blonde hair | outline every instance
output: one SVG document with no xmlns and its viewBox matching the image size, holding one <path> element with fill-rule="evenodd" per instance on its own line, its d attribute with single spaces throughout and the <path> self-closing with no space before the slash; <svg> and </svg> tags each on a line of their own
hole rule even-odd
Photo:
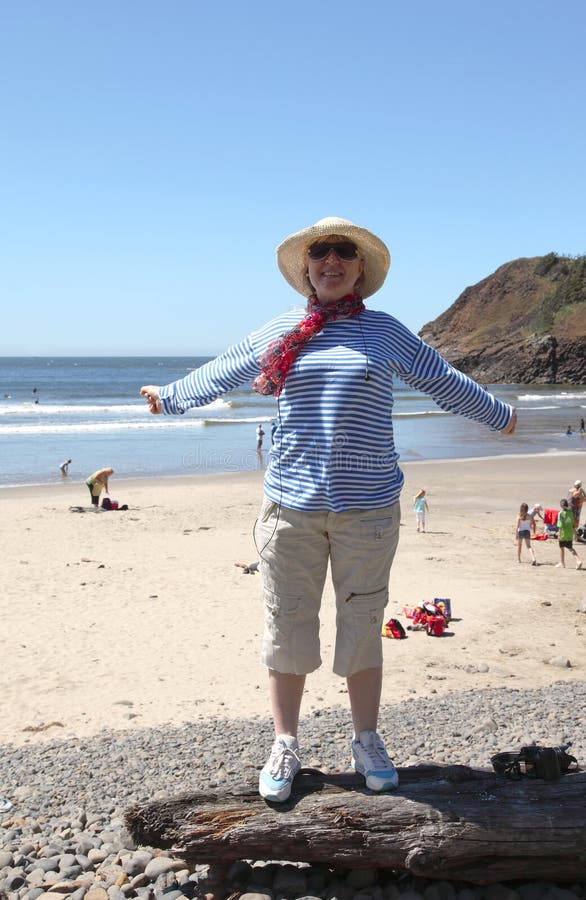
<svg viewBox="0 0 586 900">
<path fill-rule="evenodd" d="M 420 489 L 416 494 L 415 493 L 414 500 L 418 499 L 423 496 L 424 496 L 426 492 L 424 489 Z"/>
</svg>

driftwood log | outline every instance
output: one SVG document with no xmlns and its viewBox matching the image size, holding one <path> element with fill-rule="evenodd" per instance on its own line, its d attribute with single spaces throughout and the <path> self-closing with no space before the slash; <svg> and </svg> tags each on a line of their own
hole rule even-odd
<svg viewBox="0 0 586 900">
<path fill-rule="evenodd" d="M 311 770 L 302 770 L 295 780 L 290 800 L 283 804 L 270 804 L 260 798 L 255 784 L 229 791 L 186 794 L 130 808 L 125 819 L 135 842 L 169 850 L 190 863 L 227 863 L 237 860 L 276 860 L 303 861 L 341 867 L 391 869 L 431 878 L 460 880 L 478 884 L 525 878 L 567 881 L 586 878 L 586 772 L 568 773 L 553 783 L 527 778 L 515 782 L 488 771 L 459 766 L 419 766 L 400 770 L 400 786 L 397 792 L 376 795 L 365 788 L 363 778 L 354 774 L 327 775 Z"/>
</svg>

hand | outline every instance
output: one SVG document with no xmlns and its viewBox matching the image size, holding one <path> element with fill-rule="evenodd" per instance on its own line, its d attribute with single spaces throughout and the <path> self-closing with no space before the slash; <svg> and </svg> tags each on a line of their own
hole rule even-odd
<svg viewBox="0 0 586 900">
<path fill-rule="evenodd" d="M 140 395 L 145 397 L 149 407 L 150 412 L 153 414 L 160 414 L 162 410 L 161 402 L 159 398 L 159 386 L 151 385 L 141 387 L 140 391 Z"/>
<path fill-rule="evenodd" d="M 500 433 L 507 435 L 513 434 L 515 432 L 517 421 L 517 412 L 515 408 L 513 408 L 512 416 L 509 422 L 505 428 L 501 429 Z"/>
</svg>

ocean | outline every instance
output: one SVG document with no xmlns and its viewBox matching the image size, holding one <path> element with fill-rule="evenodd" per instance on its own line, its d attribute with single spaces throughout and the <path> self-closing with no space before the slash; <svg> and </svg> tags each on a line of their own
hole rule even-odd
<svg viewBox="0 0 586 900">
<path fill-rule="evenodd" d="M 72 459 L 68 480 L 81 482 L 98 467 L 113 466 L 117 477 L 136 478 L 254 470 L 264 465 L 270 442 L 270 424 L 276 416 L 276 400 L 255 394 L 248 387 L 231 392 L 211 404 L 180 417 L 151 416 L 138 392 L 143 384 L 166 384 L 205 362 L 208 358 L 164 357 L 0 357 L 0 487 L 57 483 L 63 480 L 58 467 L 67 457 Z M 496 456 L 506 454 L 549 453 L 586 450 L 586 436 L 579 433 L 579 424 L 586 411 L 586 386 L 546 385 L 487 385 L 489 390 L 519 409 L 519 426 L 512 438 L 492 433 L 482 426 L 440 410 L 430 398 L 399 383 L 395 383 L 395 439 L 402 461 Z M 262 461 L 257 457 L 255 430 L 261 422 L 266 433 Z M 569 425 L 573 434 L 565 434 Z"/>
</svg>

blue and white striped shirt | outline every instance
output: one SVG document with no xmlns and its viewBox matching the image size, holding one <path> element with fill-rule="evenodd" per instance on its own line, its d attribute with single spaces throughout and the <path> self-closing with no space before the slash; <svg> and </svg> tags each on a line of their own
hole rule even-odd
<svg viewBox="0 0 586 900">
<path fill-rule="evenodd" d="M 291 509 L 344 511 L 351 509 L 376 509 L 397 501 L 404 480 L 395 451 L 392 419 L 393 399 L 393 374 L 432 397 L 441 408 L 487 425 L 492 430 L 502 430 L 509 422 L 513 410 L 449 364 L 433 349 L 386 312 L 367 309 L 360 316 L 330 322 L 300 353 L 290 370 L 278 403 L 279 420 L 265 475 L 265 496 Z M 303 315 L 297 310 L 279 316 L 215 359 L 159 391 L 163 410 L 167 414 L 181 414 L 191 407 L 204 406 L 233 388 L 247 384 L 260 373 L 258 359 L 269 343 L 297 324 Z"/>
</svg>

